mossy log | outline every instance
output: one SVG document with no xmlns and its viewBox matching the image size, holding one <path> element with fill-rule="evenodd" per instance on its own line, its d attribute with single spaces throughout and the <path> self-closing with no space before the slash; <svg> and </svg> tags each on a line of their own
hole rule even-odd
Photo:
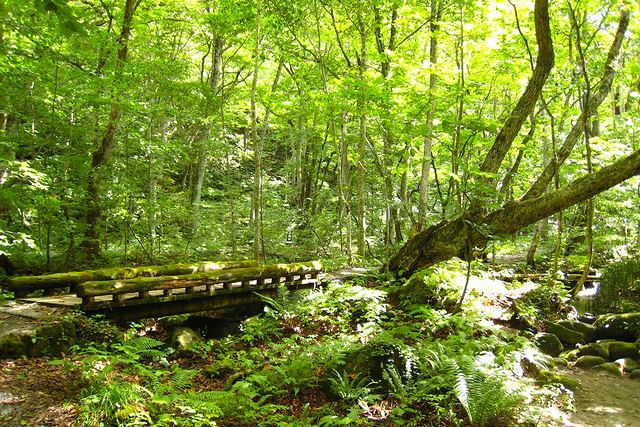
<svg viewBox="0 0 640 427">
<path fill-rule="evenodd" d="M 102 281 L 88 281 L 78 285 L 76 292 L 79 297 L 86 298 L 107 295 L 115 295 L 129 293 L 142 293 L 157 290 L 184 288 L 188 289 L 198 286 L 225 283 L 245 282 L 253 280 L 263 280 L 269 278 L 275 278 L 296 276 L 317 273 L 321 271 L 321 264 L 317 261 L 289 264 L 277 264 L 246 268 L 242 268 L 193 274 L 155 277 L 140 277 L 129 279 Z"/>
<path fill-rule="evenodd" d="M 6 289 L 20 293 L 28 293 L 36 290 L 57 288 L 71 286 L 90 281 L 120 280 L 141 277 L 153 278 L 151 277 L 175 275 L 176 276 L 241 268 L 253 267 L 257 265 L 256 261 L 252 260 L 223 262 L 219 261 L 207 261 L 195 263 L 173 264 L 168 265 L 115 268 L 81 271 L 35 276 L 18 276 L 8 279 L 5 285 Z"/>
</svg>

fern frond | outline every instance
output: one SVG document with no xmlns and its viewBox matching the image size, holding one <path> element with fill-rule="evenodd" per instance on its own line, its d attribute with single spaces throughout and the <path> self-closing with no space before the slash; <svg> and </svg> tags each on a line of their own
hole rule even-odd
<svg viewBox="0 0 640 427">
<path fill-rule="evenodd" d="M 174 373 L 171 378 L 174 387 L 180 390 L 184 390 L 188 388 L 191 384 L 192 380 L 197 376 L 199 370 L 191 369 L 184 369 L 178 368 Z"/>
<path fill-rule="evenodd" d="M 136 352 L 140 352 L 157 348 L 165 344 L 163 342 L 149 337 L 143 336 L 135 337 L 125 342 L 124 346 Z"/>
</svg>

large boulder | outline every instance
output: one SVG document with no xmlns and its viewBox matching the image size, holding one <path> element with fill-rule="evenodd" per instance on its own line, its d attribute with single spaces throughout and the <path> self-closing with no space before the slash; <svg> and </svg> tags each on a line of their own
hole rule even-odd
<svg viewBox="0 0 640 427">
<path fill-rule="evenodd" d="M 544 333 L 539 333 L 535 336 L 534 341 L 537 346 L 541 352 L 554 357 L 559 355 L 563 350 L 564 348 L 561 342 L 557 336 L 551 333 L 542 332 Z"/>
<path fill-rule="evenodd" d="M 586 343 L 586 339 L 584 334 L 568 328 L 557 323 L 549 322 L 546 327 L 546 332 L 556 335 L 563 344 L 568 345 L 575 345 L 581 343 Z"/>
<path fill-rule="evenodd" d="M 620 341 L 613 341 L 608 343 L 607 342 L 608 349 L 610 356 L 610 360 L 615 360 L 623 358 L 630 358 L 636 360 L 640 360 L 638 348 L 632 343 Z"/>
<path fill-rule="evenodd" d="M 597 338 L 597 328 L 590 324 L 584 323 L 579 321 L 569 320 L 563 320 L 556 323 L 567 328 L 583 334 L 585 338 L 586 342 L 594 342 Z"/>
<path fill-rule="evenodd" d="M 630 379 L 640 379 L 640 369 L 636 369 L 632 371 L 629 376 Z"/>
<path fill-rule="evenodd" d="M 608 346 L 606 346 L 601 343 L 589 343 L 580 347 L 578 350 L 580 356 L 597 356 L 609 361 L 609 353 Z"/>
<path fill-rule="evenodd" d="M 596 356 L 592 356 L 586 355 L 588 356 L 583 356 L 579 357 L 575 363 L 575 366 L 583 369 L 590 368 L 603 364 L 607 362 L 607 360 L 601 357 Z"/>
<path fill-rule="evenodd" d="M 640 313 L 635 313 L 611 314 L 601 315 L 594 323 L 594 325 L 597 329 L 599 339 L 606 339 L 606 338 L 624 341 L 634 341 L 640 338 Z"/>
</svg>

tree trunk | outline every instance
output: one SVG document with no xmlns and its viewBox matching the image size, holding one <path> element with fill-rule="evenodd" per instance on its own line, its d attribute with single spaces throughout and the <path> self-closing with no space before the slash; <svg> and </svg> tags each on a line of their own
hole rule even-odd
<svg viewBox="0 0 640 427">
<path fill-rule="evenodd" d="M 491 236 L 512 234 L 524 227 L 576 204 L 584 201 L 640 173 L 640 149 L 595 172 L 577 179 L 566 186 L 547 195 L 533 200 L 515 201 L 484 216 L 474 216 L 470 215 L 434 225 L 410 239 L 390 262 L 389 270 L 406 277 L 421 268 L 425 268 L 457 256 L 463 260 L 475 256 L 474 250 L 484 248 Z"/>
<path fill-rule="evenodd" d="M 87 180 L 87 191 L 86 204 L 87 208 L 85 220 L 86 224 L 85 239 L 82 244 L 83 251 L 88 259 L 97 259 L 100 255 L 100 234 L 98 228 L 102 217 L 101 196 L 102 188 L 100 176 L 103 168 L 109 160 L 116 144 L 115 135 L 119 125 L 121 113 L 121 96 L 118 91 L 114 92 L 106 129 L 100 140 L 98 149 L 93 152 L 91 167 Z M 131 32 L 134 13 L 139 4 L 139 0 L 126 0 L 121 32 L 118 38 L 119 46 L 115 65 L 116 78 L 121 77 L 128 55 L 128 45 Z"/>
<path fill-rule="evenodd" d="M 255 166 L 254 175 L 254 184 L 252 204 L 252 211 L 254 230 L 254 234 L 253 255 L 256 260 L 260 260 L 263 254 L 262 245 L 262 144 L 262 140 L 258 135 L 257 110 L 257 92 L 258 74 L 260 62 L 260 38 L 261 2 L 258 0 L 256 5 L 257 9 L 255 30 L 253 80 L 252 78 L 251 97 L 251 136 L 254 149 Z"/>
<path fill-rule="evenodd" d="M 358 139 L 358 144 L 355 187 L 357 200 L 356 212 L 357 226 L 357 254 L 361 259 L 365 257 L 366 243 L 366 199 L 365 180 L 366 172 L 365 161 L 367 130 L 367 121 L 366 102 L 364 94 L 359 94 L 357 102 L 357 109 L 359 116 Z M 367 67 L 367 41 L 366 27 L 362 13 L 362 8 L 358 7 L 357 21 L 360 40 L 360 52 L 358 60 L 358 73 L 361 84 L 364 86 L 365 78 L 365 74 Z"/>
<path fill-rule="evenodd" d="M 423 229 L 426 216 L 429 188 L 429 180 L 432 158 L 433 128 L 436 109 L 436 102 L 435 91 L 437 83 L 437 76 L 435 68 L 437 63 L 437 32 L 439 28 L 440 10 L 440 5 L 438 0 L 430 0 L 431 17 L 430 29 L 429 66 L 429 109 L 427 114 L 426 123 L 427 128 L 423 146 L 423 156 L 421 172 L 420 188 L 419 192 L 420 196 L 418 208 L 418 216 L 416 226 L 417 232 Z"/>
</svg>

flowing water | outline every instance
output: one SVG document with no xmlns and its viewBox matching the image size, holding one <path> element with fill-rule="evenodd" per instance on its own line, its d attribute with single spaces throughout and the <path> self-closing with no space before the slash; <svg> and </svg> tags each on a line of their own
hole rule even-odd
<svg viewBox="0 0 640 427">
<path fill-rule="evenodd" d="M 593 313 L 593 301 L 598 291 L 600 284 L 599 282 L 587 282 L 580 292 L 575 296 L 571 303 L 575 307 L 577 311 L 579 316 L 584 316 Z"/>
</svg>

